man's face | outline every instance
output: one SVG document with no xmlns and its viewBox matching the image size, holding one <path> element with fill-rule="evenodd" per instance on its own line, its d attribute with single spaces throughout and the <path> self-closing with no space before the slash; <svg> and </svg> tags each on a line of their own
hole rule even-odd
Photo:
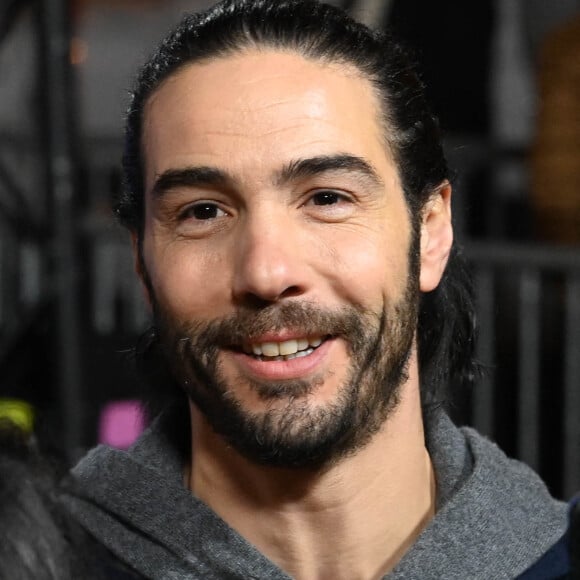
<svg viewBox="0 0 580 580">
<path fill-rule="evenodd" d="M 259 462 L 288 466 L 319 466 L 360 448 L 380 427 L 397 401 L 398 386 L 404 381 L 415 330 L 418 287 L 416 260 L 408 261 L 418 250 L 412 242 L 411 225 L 397 170 L 385 144 L 378 101 L 369 82 L 350 69 L 307 60 L 294 53 L 253 51 L 186 67 L 165 81 L 150 98 L 145 109 L 143 143 L 145 167 L 146 212 L 143 239 L 143 261 L 162 344 L 176 376 L 211 427 L 245 455 Z"/>
</svg>

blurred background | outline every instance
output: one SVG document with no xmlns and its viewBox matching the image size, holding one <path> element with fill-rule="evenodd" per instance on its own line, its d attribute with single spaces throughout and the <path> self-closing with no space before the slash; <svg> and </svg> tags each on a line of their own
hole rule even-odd
<svg viewBox="0 0 580 580">
<path fill-rule="evenodd" d="M 415 50 L 435 112 L 440 117 L 448 158 L 456 174 L 454 201 L 455 230 L 474 273 L 481 330 L 477 353 L 488 371 L 481 382 L 456 390 L 449 411 L 459 423 L 471 424 L 495 439 L 508 454 L 523 459 L 540 472 L 554 494 L 565 499 L 580 488 L 580 0 L 335 0 L 361 20 L 375 27 L 390 27 Z M 109 207 L 111 194 L 119 187 L 123 119 L 133 75 L 161 37 L 186 12 L 208 8 L 210 0 L 0 0 L 0 420 L 7 417 L 35 433 L 42 447 L 73 461 L 99 440 L 126 448 L 147 422 L 138 404 L 140 390 L 132 370 L 130 351 L 148 323 L 148 314 L 135 276 L 128 235 L 114 223 Z"/>
</svg>

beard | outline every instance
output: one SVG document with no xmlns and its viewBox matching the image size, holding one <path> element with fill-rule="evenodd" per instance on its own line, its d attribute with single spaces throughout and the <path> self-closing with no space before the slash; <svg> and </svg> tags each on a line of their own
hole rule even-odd
<svg viewBox="0 0 580 580">
<path fill-rule="evenodd" d="M 416 330 L 419 297 L 418 269 L 412 258 L 405 291 L 397 303 L 385 304 L 379 313 L 355 306 L 331 310 L 309 302 L 294 300 L 279 304 L 240 307 L 229 317 L 208 321 L 178 321 L 154 299 L 154 311 L 161 347 L 173 373 L 188 397 L 204 416 L 211 428 L 236 450 L 252 462 L 273 467 L 319 469 L 333 464 L 364 447 L 381 428 L 398 403 L 400 387 L 408 378 L 407 370 Z M 299 380 L 257 381 L 245 376 L 226 379 L 220 360 L 220 351 L 244 344 L 247 338 L 283 329 L 298 331 L 301 336 L 323 336 L 342 339 L 348 347 L 349 359 L 348 371 L 331 402 L 315 405 L 307 399 L 327 377 L 321 375 Z M 250 388 L 265 404 L 264 410 L 257 412 L 247 409 L 237 395 L 236 381 Z"/>
</svg>

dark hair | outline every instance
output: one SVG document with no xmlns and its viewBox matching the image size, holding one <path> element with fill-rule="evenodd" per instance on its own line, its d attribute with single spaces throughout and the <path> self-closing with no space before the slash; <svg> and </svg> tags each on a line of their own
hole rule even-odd
<svg viewBox="0 0 580 580">
<path fill-rule="evenodd" d="M 340 9 L 311 0 L 224 0 L 205 12 L 189 15 L 166 37 L 152 57 L 140 71 L 127 117 L 125 151 L 123 161 L 125 186 L 116 201 L 115 212 L 122 223 L 138 234 L 139 240 L 142 235 L 144 207 L 143 170 L 141 152 L 143 109 L 147 100 L 161 83 L 185 65 L 221 57 L 255 47 L 294 51 L 310 59 L 347 65 L 355 68 L 372 83 L 381 99 L 386 144 L 391 150 L 398 168 L 414 229 L 417 234 L 423 206 L 439 185 L 450 178 L 442 147 L 438 123 L 427 104 L 422 83 L 408 54 L 390 34 L 375 32 L 356 22 Z M 473 375 L 472 354 L 475 328 L 470 286 L 454 250 L 449 270 L 439 288 L 422 299 L 419 326 L 419 355 L 423 384 L 444 382 L 452 375 L 464 377 Z M 433 394 L 433 387 L 422 391 Z"/>
</svg>

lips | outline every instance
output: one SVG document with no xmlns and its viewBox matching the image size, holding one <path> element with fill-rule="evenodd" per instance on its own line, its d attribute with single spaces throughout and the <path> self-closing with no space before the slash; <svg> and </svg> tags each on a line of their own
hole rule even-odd
<svg viewBox="0 0 580 580">
<path fill-rule="evenodd" d="M 229 350 L 230 355 L 237 364 L 239 369 L 258 380 L 287 380 L 305 378 L 319 371 L 336 339 L 330 336 L 314 336 L 308 337 L 295 338 L 277 341 L 271 339 L 254 342 L 247 342 L 242 348 Z M 265 353 L 276 353 L 272 357 Z M 289 354 L 280 353 L 294 351 Z M 256 351 L 263 354 L 255 354 Z"/>
</svg>

